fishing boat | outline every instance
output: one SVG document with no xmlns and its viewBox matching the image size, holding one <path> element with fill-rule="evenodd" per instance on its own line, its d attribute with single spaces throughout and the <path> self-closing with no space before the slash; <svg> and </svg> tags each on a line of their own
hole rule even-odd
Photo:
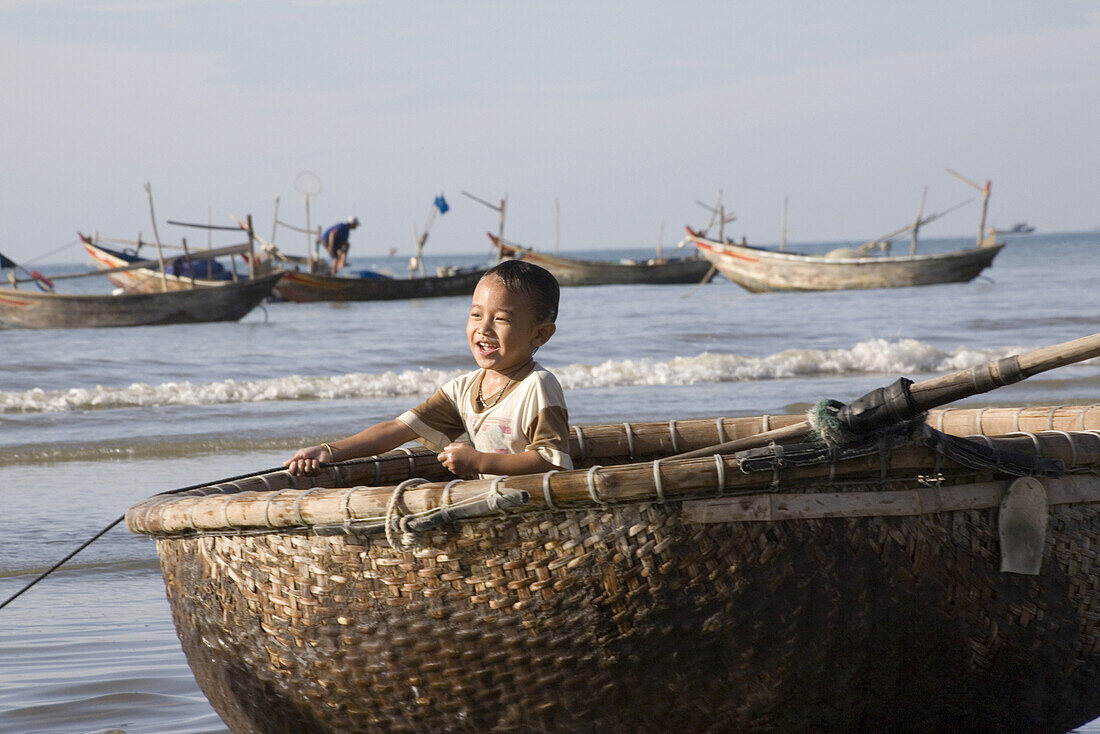
<svg viewBox="0 0 1100 734">
<path fill-rule="evenodd" d="M 432 276 L 426 273 L 423 262 L 423 251 L 437 213 L 444 213 L 450 209 L 441 194 L 434 200 L 422 232 L 415 231 L 415 251 L 409 262 L 408 277 L 397 277 L 371 270 L 362 270 L 352 275 L 326 274 L 327 264 L 317 257 L 294 257 L 283 254 L 274 244 L 252 234 L 263 246 L 264 253 L 258 267 L 276 266 L 284 270 L 284 276 L 276 289 L 277 296 L 290 302 L 396 300 L 469 295 L 473 293 L 487 267 L 441 266 Z M 277 224 L 308 234 L 308 228 L 297 228 L 276 220 Z M 319 247 L 319 235 L 314 247 Z"/>
<path fill-rule="evenodd" d="M 223 285 L 226 281 L 249 277 L 246 271 L 238 276 L 234 269 L 227 269 L 214 258 L 248 253 L 249 245 L 232 246 L 213 250 L 190 253 L 167 260 L 151 260 L 133 252 L 115 249 L 107 246 L 94 237 L 78 233 L 84 248 L 95 266 L 116 286 L 128 293 L 145 293 L 218 286 Z"/>
<path fill-rule="evenodd" d="M 0 287 L 0 324 L 15 327 L 45 329 L 136 326 L 240 320 L 270 295 L 281 274 L 275 274 L 237 282 L 225 282 L 214 287 L 146 293 L 93 295 L 89 294 L 62 294 L 50 291 L 42 292 L 16 288 Z"/>
<path fill-rule="evenodd" d="M 711 266 L 707 261 L 697 256 L 678 258 L 668 258 L 658 257 L 645 261 L 626 260 L 617 262 L 613 261 L 579 259 L 539 252 L 533 249 L 502 240 L 496 235 L 488 233 L 494 247 L 505 257 L 527 260 L 552 272 L 562 286 L 578 286 L 639 283 L 660 284 L 698 283 L 706 274 Z"/>
<path fill-rule="evenodd" d="M 605 731 L 610 732 L 1007 731 L 1062 732 L 1100 716 L 1100 614 L 1092 560 L 1100 519 L 1100 405 L 921 409 L 930 396 L 949 401 L 968 390 L 1022 380 L 1036 364 L 1022 356 L 920 383 L 899 382 L 846 405 L 820 400 L 809 423 L 800 416 L 739 417 L 573 427 L 570 435 L 575 471 L 465 481 L 446 474 L 430 452 L 407 449 L 326 467 L 312 478 L 272 472 L 146 500 L 126 512 L 129 529 L 155 538 L 172 614 L 188 660 L 205 694 L 233 732 Z"/>
<path fill-rule="evenodd" d="M 276 289 L 278 296 L 291 302 L 342 301 L 368 301 L 406 299 L 469 295 L 473 293 L 486 268 L 441 268 L 435 276 L 396 278 L 370 271 L 358 276 L 343 276 L 287 269 Z"/>
<path fill-rule="evenodd" d="M 950 173 L 981 192 L 983 196 L 976 247 L 946 252 L 917 254 L 919 228 L 958 208 L 961 204 L 942 212 L 924 215 L 924 207 L 927 188 L 923 189 L 918 215 L 914 222 L 854 248 L 839 248 L 821 255 L 787 251 L 784 245 L 779 250 L 750 246 L 743 240 L 739 244 L 722 235 L 712 240 L 704 232 L 687 228 L 687 237 L 682 244 L 693 244 L 718 272 L 751 292 L 852 290 L 919 286 L 972 281 L 991 264 L 1004 245 L 995 235 L 984 233 L 990 190 L 989 180 L 982 187 L 948 168 Z M 907 234 L 911 237 L 908 255 L 874 254 L 889 251 L 894 238 Z"/>
<path fill-rule="evenodd" d="M 948 252 L 897 256 L 866 255 L 852 250 L 816 255 L 788 252 L 712 240 L 689 228 L 687 240 L 724 276 L 751 292 L 790 291 L 823 291 L 906 287 L 971 281 L 990 265 L 1003 246 L 1003 242 L 987 239 L 978 247 Z"/>
</svg>

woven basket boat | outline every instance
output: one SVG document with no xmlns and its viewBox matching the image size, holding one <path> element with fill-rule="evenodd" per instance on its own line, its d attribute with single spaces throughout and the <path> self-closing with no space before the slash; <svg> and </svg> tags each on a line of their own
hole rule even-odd
<svg viewBox="0 0 1100 734">
<path fill-rule="evenodd" d="M 155 537 L 175 624 L 196 679 L 233 732 L 802 732 L 843 731 L 1062 732 L 1100 716 L 1100 593 L 1092 566 L 1100 530 L 1100 410 L 1098 406 L 935 410 L 904 442 L 883 438 L 873 450 L 816 459 L 791 447 L 689 459 L 663 458 L 798 421 L 798 415 L 580 427 L 571 436 L 577 471 L 462 482 L 443 475 L 432 454 L 408 450 L 328 468 L 310 479 L 279 472 L 142 502 L 126 513 L 130 530 Z M 941 432 L 969 438 L 945 452 Z"/>
</svg>

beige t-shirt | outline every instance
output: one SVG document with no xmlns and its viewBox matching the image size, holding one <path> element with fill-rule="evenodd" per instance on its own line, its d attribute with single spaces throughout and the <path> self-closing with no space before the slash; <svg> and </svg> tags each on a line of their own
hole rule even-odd
<svg viewBox="0 0 1100 734">
<path fill-rule="evenodd" d="M 563 391 L 556 377 L 533 361 L 529 373 L 519 375 L 505 390 L 499 401 L 483 410 L 476 399 L 485 372 L 480 369 L 460 376 L 441 386 L 430 399 L 397 417 L 417 434 L 421 443 L 433 450 L 440 451 L 449 443 L 465 435 L 477 450 L 486 453 L 518 453 L 535 449 L 547 462 L 564 469 L 571 469 L 568 417 Z"/>
</svg>

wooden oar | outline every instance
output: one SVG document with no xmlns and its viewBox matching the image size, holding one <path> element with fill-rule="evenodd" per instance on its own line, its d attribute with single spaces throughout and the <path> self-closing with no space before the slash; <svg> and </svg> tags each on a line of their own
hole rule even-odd
<svg viewBox="0 0 1100 734">
<path fill-rule="evenodd" d="M 977 366 L 912 384 L 909 389 L 916 412 L 920 413 L 966 397 L 987 392 L 1001 386 L 1022 380 L 1039 373 L 1100 356 L 1100 332 L 1092 335 Z M 672 459 L 683 459 L 730 453 L 774 443 L 782 443 L 804 437 L 812 430 L 808 420 L 784 427 L 670 457 Z"/>
</svg>

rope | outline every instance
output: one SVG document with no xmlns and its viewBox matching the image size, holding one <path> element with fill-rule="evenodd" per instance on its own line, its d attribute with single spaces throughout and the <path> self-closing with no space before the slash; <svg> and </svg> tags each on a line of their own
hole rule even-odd
<svg viewBox="0 0 1100 734">
<path fill-rule="evenodd" d="M 595 485 L 596 473 L 603 467 L 600 465 L 594 465 L 589 470 L 587 474 L 587 483 L 589 495 L 594 502 L 602 506 L 606 506 L 607 502 L 600 497 Z"/>
<path fill-rule="evenodd" d="M 573 429 L 575 430 L 577 438 L 579 454 L 579 461 L 583 462 L 586 458 L 586 451 L 583 434 L 580 426 L 574 426 Z"/>
<path fill-rule="evenodd" d="M 623 424 L 628 446 L 628 456 L 633 459 L 635 455 L 634 438 L 631 426 L 629 422 L 624 422 Z"/>
<path fill-rule="evenodd" d="M 70 242 L 62 246 L 41 255 L 30 260 L 23 261 L 23 265 L 30 265 L 38 262 L 54 254 L 80 243 L 82 241 L 78 240 Z"/>
<path fill-rule="evenodd" d="M 653 474 L 655 489 L 659 503 L 663 504 L 665 501 L 664 489 L 660 472 L 660 459 L 658 459 L 653 461 Z"/>
<path fill-rule="evenodd" d="M 499 484 L 510 477 L 506 476 L 498 476 L 492 481 L 489 492 L 486 498 L 487 505 L 491 511 L 499 512 L 502 517 L 506 517 L 507 514 L 500 503 L 502 496 L 499 490 Z"/>
<path fill-rule="evenodd" d="M 415 536 L 409 532 L 401 521 L 408 517 L 408 508 L 405 507 L 402 515 L 397 514 L 403 502 L 403 495 L 408 487 L 414 487 L 427 482 L 426 478 L 413 478 L 404 481 L 396 486 L 387 504 L 385 519 L 385 533 L 387 541 L 393 550 L 403 552 L 408 548 L 414 546 L 416 541 Z M 398 531 L 402 532 L 402 538 L 397 538 Z"/>
<path fill-rule="evenodd" d="M 543 474 L 542 484 L 544 499 L 548 508 L 557 512 L 560 508 L 554 503 L 552 496 L 550 485 L 550 477 L 555 474 L 560 472 L 557 470 L 552 470 Z"/>
<path fill-rule="evenodd" d="M 70 553 L 5 600 L 0 605 L 1 610 L 31 588 L 58 569 L 125 519 L 125 515 L 121 515 L 114 520 Z M 179 494 L 214 484 L 223 483 L 253 477 L 263 474 L 281 471 L 285 468 L 280 466 L 236 476 L 214 482 L 205 482 L 181 488 L 159 492 L 156 496 Z"/>
</svg>

